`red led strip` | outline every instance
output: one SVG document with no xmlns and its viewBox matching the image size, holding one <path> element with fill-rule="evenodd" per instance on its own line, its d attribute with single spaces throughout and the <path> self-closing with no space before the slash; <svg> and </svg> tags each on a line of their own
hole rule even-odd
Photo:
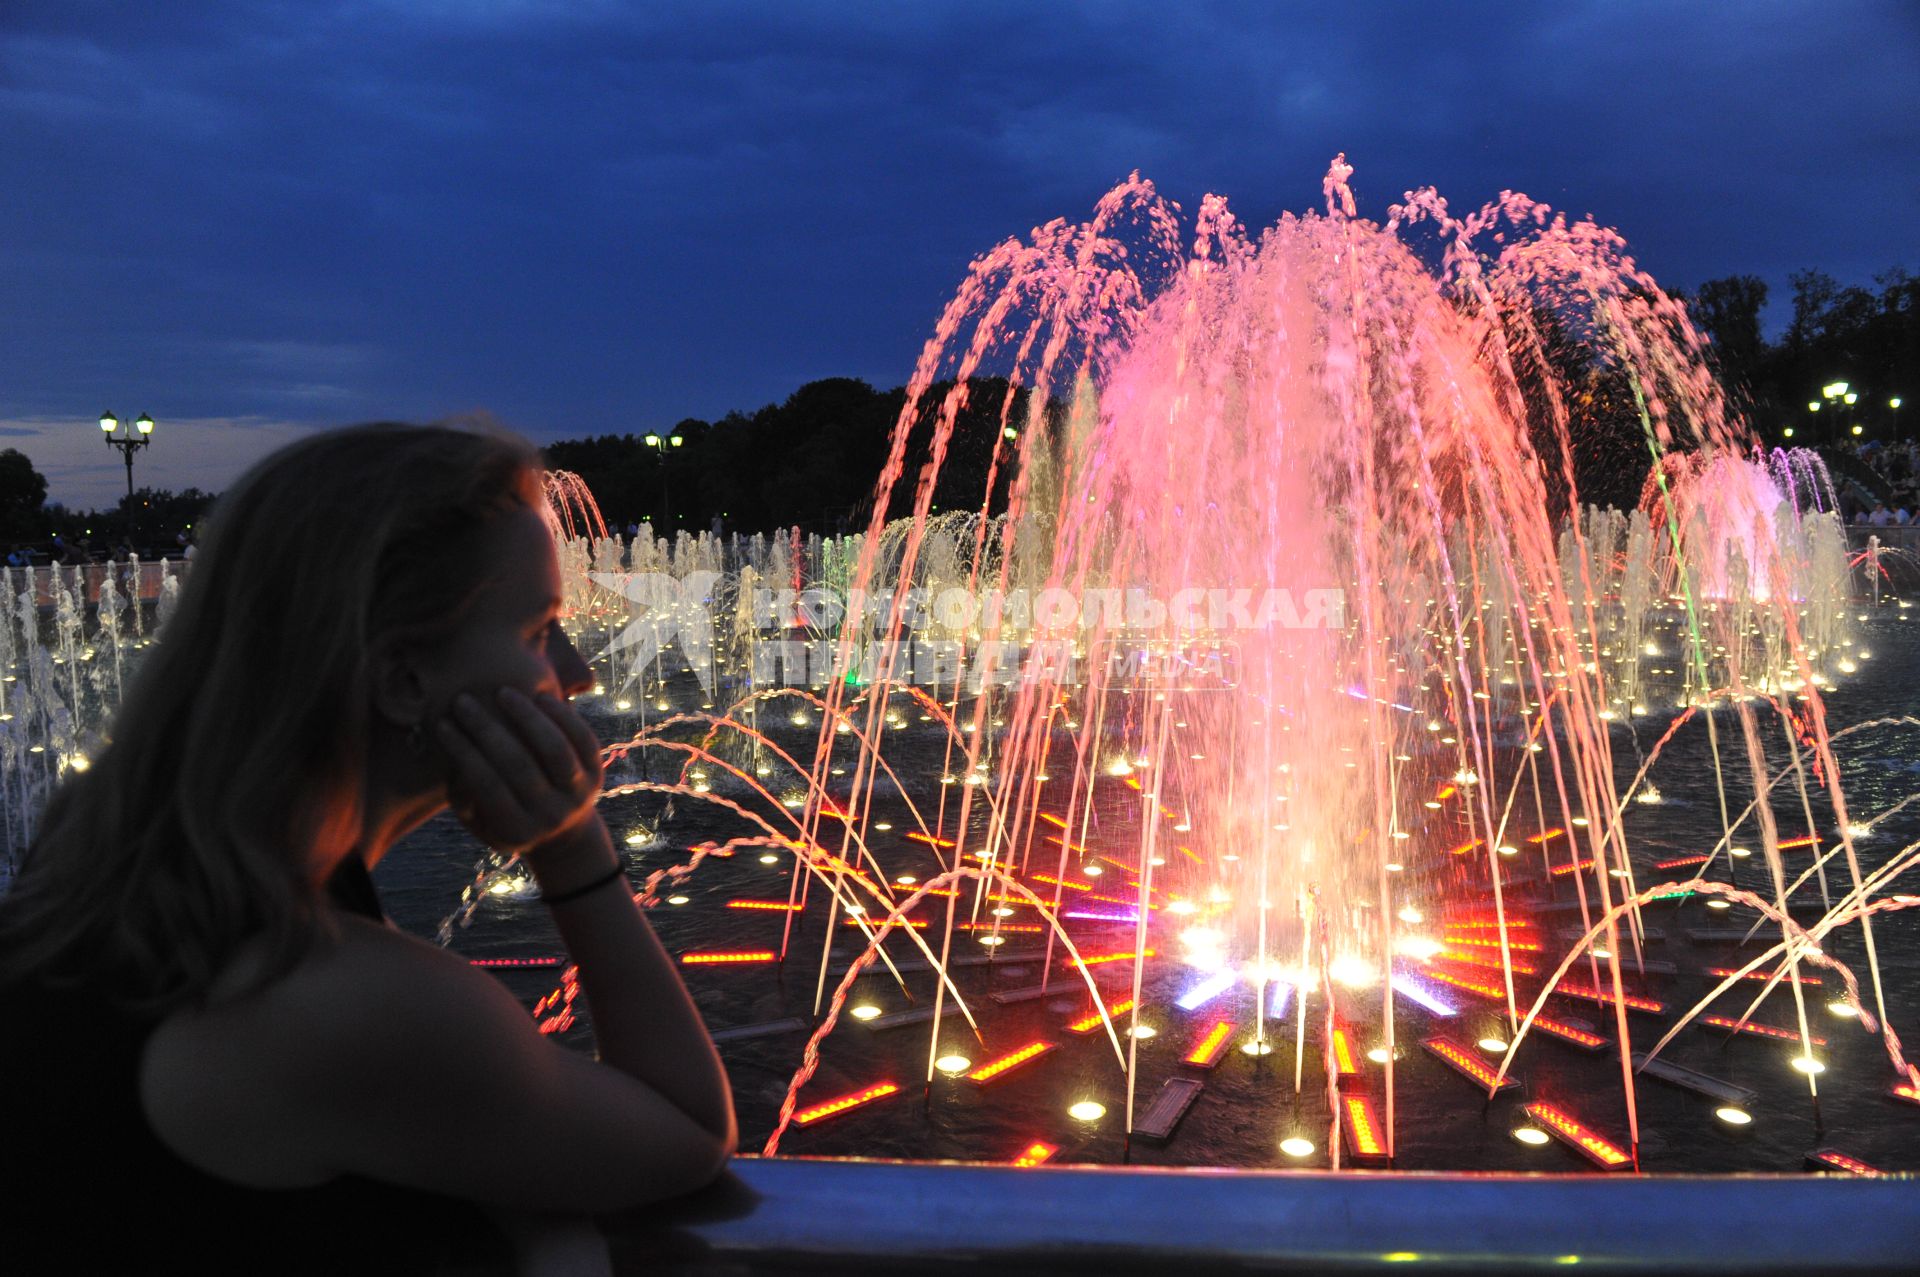
<svg viewBox="0 0 1920 1277">
<path fill-rule="evenodd" d="M 1491 999 L 1502 1000 L 1506 995 L 1505 989 L 1501 986 L 1457 974 L 1428 967 L 1422 972 L 1425 976 L 1441 982 Z"/>
<path fill-rule="evenodd" d="M 1051 875 L 1037 873 L 1030 876 L 1035 881 L 1078 891 L 1092 891 L 1092 885 L 1062 879 Z"/>
<path fill-rule="evenodd" d="M 1086 899 L 1119 905 L 1138 906 L 1138 897 L 1121 897 L 1090 893 Z M 1148 909 L 1156 911 L 1161 907 L 1156 904 L 1148 903 Z"/>
<path fill-rule="evenodd" d="M 1749 1021 L 1743 1022 L 1720 1016 L 1701 1016 L 1700 1023 L 1772 1039 L 1799 1042 L 1802 1036 L 1795 1030 Z M 1826 1046 L 1826 1039 L 1809 1034 L 1806 1040 L 1813 1045 Z"/>
<path fill-rule="evenodd" d="M 1483 918 L 1455 918 L 1443 919 L 1443 925 L 1449 929 L 1495 929 L 1503 926 L 1497 917 Z M 1506 929 L 1525 929 L 1532 927 L 1532 922 L 1527 918 L 1516 916 L 1509 916 L 1504 923 Z"/>
<path fill-rule="evenodd" d="M 1331 1035 L 1332 1052 L 1337 1074 L 1340 1078 L 1348 1078 L 1356 1076 L 1359 1071 L 1352 1048 L 1349 1034 L 1344 1025 L 1336 1024 Z"/>
<path fill-rule="evenodd" d="M 1595 1034 L 1575 1027 L 1543 1014 L 1535 1017 L 1533 1026 L 1555 1036 L 1577 1045 L 1589 1048 L 1598 1048 L 1606 1045 L 1607 1040 Z"/>
<path fill-rule="evenodd" d="M 802 907 L 798 904 L 775 900 L 747 899 L 736 899 L 726 902 L 726 907 L 734 909 L 772 911 L 799 911 Z"/>
<path fill-rule="evenodd" d="M 1500 940 L 1471 936 L 1446 935 L 1445 943 L 1449 945 L 1462 945 L 1485 948 L 1500 948 L 1501 944 Z M 1512 951 L 1527 952 L 1538 952 L 1542 950 L 1542 944 L 1536 941 L 1508 937 L 1506 948 Z"/>
<path fill-rule="evenodd" d="M 523 958 L 469 958 L 470 965 L 477 967 L 513 969 L 538 968 L 548 968 L 560 965 L 562 959 L 558 957 L 527 957 Z"/>
<path fill-rule="evenodd" d="M 1438 956 L 1443 959 L 1483 968 L 1504 969 L 1501 961 L 1494 955 L 1443 950 Z M 1511 969 L 1517 974 L 1530 975 L 1537 974 L 1536 969 L 1530 964 L 1516 959 L 1510 961 Z"/>
<path fill-rule="evenodd" d="M 1035 1141 L 1025 1148 L 1011 1163 L 1016 1168 L 1026 1168 L 1040 1165 L 1050 1160 L 1058 1151 L 1058 1147 L 1042 1141 Z"/>
<path fill-rule="evenodd" d="M 1820 977 L 1808 975 L 1793 976 L 1788 975 L 1779 977 L 1784 982 L 1796 980 L 1803 985 L 1818 986 L 1823 983 Z M 1736 969 L 1709 967 L 1704 969 L 1707 975 L 1723 979 L 1737 975 Z M 1757 981 L 1773 979 L 1772 973 L 1758 970 L 1741 973 L 1740 978 Z"/>
<path fill-rule="evenodd" d="M 1889 1097 L 1912 1104 L 1920 1105 L 1920 1089 L 1908 1081 L 1894 1084 L 1889 1090 Z"/>
<path fill-rule="evenodd" d="M 795 1112 L 793 1120 L 796 1124 L 804 1126 L 898 1092 L 900 1086 L 891 1082 L 885 1082 Z"/>
<path fill-rule="evenodd" d="M 1886 1173 L 1860 1160 L 1831 1149 L 1821 1149 L 1808 1154 L 1808 1159 L 1818 1165 L 1860 1176 L 1880 1176 Z"/>
<path fill-rule="evenodd" d="M 1067 1027 L 1070 1032 L 1081 1034 L 1092 1032 L 1104 1022 L 1102 1016 L 1096 1012 L 1069 1023 Z M 1130 998 L 1110 1004 L 1106 1008 L 1106 1018 L 1111 1019 L 1125 1013 L 1134 1007 L 1135 1001 Z"/>
<path fill-rule="evenodd" d="M 1572 863 L 1552 867 L 1550 873 L 1554 876 L 1565 876 L 1583 870 L 1592 868 L 1596 863 L 1594 858 L 1589 857 Z"/>
<path fill-rule="evenodd" d="M 842 926 L 852 927 L 867 926 L 877 928 L 884 919 L 869 919 L 863 916 L 844 919 Z M 896 920 L 895 925 L 910 927 L 916 929 L 926 929 L 931 925 L 927 919 L 903 919 Z"/>
<path fill-rule="evenodd" d="M 1526 1113 L 1556 1136 L 1587 1157 L 1603 1169 L 1612 1170 L 1624 1168 L 1632 1163 L 1628 1153 L 1585 1126 L 1569 1114 L 1551 1104 L 1537 1102 L 1525 1106 Z"/>
<path fill-rule="evenodd" d="M 1564 828 L 1556 827 L 1541 833 L 1527 837 L 1527 841 L 1536 844 L 1544 843 L 1558 837 L 1564 836 L 1566 832 Z"/>
<path fill-rule="evenodd" d="M 1228 1038 L 1234 1027 L 1233 1022 L 1222 1020 L 1216 1022 L 1209 1031 L 1195 1042 L 1192 1048 L 1184 1058 L 1184 1062 L 1205 1068 L 1212 1068 L 1226 1048 Z"/>
<path fill-rule="evenodd" d="M 972 922 L 957 924 L 958 929 L 965 931 L 1031 933 L 1040 933 L 1048 929 L 1042 924 L 1023 924 L 1003 922 Z"/>
<path fill-rule="evenodd" d="M 941 848 L 952 848 L 957 844 L 952 840 L 941 839 L 918 831 L 906 833 L 906 838 Z"/>
<path fill-rule="evenodd" d="M 1462 855 L 1484 845 L 1483 840 L 1473 838 L 1473 840 L 1450 849 L 1450 854 L 1457 855 Z"/>
<path fill-rule="evenodd" d="M 1436 1036 L 1422 1041 L 1422 1047 L 1475 1083 L 1484 1091 L 1495 1088 L 1498 1075 L 1489 1065 L 1446 1036 Z M 1510 1076 L 1497 1081 L 1499 1090 L 1509 1089 L 1517 1085 L 1516 1080 Z"/>
<path fill-rule="evenodd" d="M 1778 847 L 1783 850 L 1807 847 L 1817 848 L 1820 844 L 1818 837 L 1810 835 L 1778 843 Z"/>
<path fill-rule="evenodd" d="M 1082 957 L 1076 964 L 1083 968 L 1115 962 L 1133 960 L 1143 955 L 1133 952 L 1124 952 Z M 1157 951 L 1152 949 L 1144 950 L 1144 956 L 1149 957 L 1157 956 Z"/>
<path fill-rule="evenodd" d="M 1054 814 L 1045 812 L 1040 812 L 1039 818 L 1063 830 L 1067 828 L 1067 823 L 1064 818 Z"/>
<path fill-rule="evenodd" d="M 1009 1071 L 1053 1049 L 1056 1044 L 1045 1040 L 1036 1040 L 1008 1054 L 981 1065 L 966 1075 L 968 1080 L 978 1084 L 994 1080 Z"/>
<path fill-rule="evenodd" d="M 1349 1094 L 1342 1097 L 1344 1115 L 1343 1130 L 1347 1138 L 1350 1152 L 1356 1161 L 1367 1160 L 1374 1161 L 1387 1158 L 1387 1149 L 1381 1137 L 1381 1127 L 1369 1096 L 1362 1094 Z"/>
<path fill-rule="evenodd" d="M 1611 1004 L 1616 1000 L 1611 990 L 1601 990 L 1588 985 L 1563 981 L 1553 990 L 1562 995 L 1603 1004 Z M 1621 1000 L 1627 1008 L 1655 1014 L 1665 1014 L 1667 1009 L 1663 1002 L 1633 994 L 1624 994 Z"/>
<path fill-rule="evenodd" d="M 680 961 L 685 965 L 740 964 L 776 961 L 776 954 L 769 950 L 756 951 L 719 951 L 683 953 Z"/>
<path fill-rule="evenodd" d="M 1658 862 L 1655 863 L 1654 868 L 1660 870 L 1676 869 L 1705 863 L 1711 858 L 1706 855 L 1691 855 Z"/>
</svg>

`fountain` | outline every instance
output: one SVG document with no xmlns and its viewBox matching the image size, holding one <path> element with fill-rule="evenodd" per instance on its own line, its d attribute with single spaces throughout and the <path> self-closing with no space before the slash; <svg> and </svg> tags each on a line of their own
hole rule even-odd
<svg viewBox="0 0 1920 1277">
<path fill-rule="evenodd" d="M 606 810 L 731 1062 L 779 1084 L 740 1084 L 743 1123 L 769 1155 L 870 1153 L 999 1163 L 1614 1172 L 1908 1169 L 1919 1084 L 1892 1023 L 1915 1013 L 1915 958 L 1899 802 L 1873 785 L 1868 813 L 1848 806 L 1861 748 L 1916 720 L 1827 717 L 1905 607 L 1862 613 L 1830 482 L 1809 453 L 1759 453 L 1715 386 L 1687 311 L 1631 262 L 1618 235 L 1513 194 L 1460 218 L 1431 190 L 1411 194 L 1379 223 L 1360 218 L 1343 159 L 1324 179 L 1325 210 L 1251 234 L 1212 196 L 1190 224 L 1137 175 L 1108 192 L 1086 224 L 1050 223 L 977 259 L 917 363 L 864 535 L 611 540 L 577 481 L 552 484 L 571 618 L 601 682 L 584 706 L 610 742 Z M 543 1032 L 576 1033 L 573 985 L 514 869 L 484 857 L 438 934 L 524 991 Z M 1580 387 L 1614 386 L 1651 477 L 1631 512 L 1585 504 L 1593 430 Z M 934 513 L 935 482 L 970 398 L 990 387 L 997 426 L 986 492 L 1008 471 L 1006 508 Z M 1717 1245 L 1732 1255 L 1753 1216 L 1717 1203 Z M 61 683 L 57 658 L 17 657 L 37 690 Z M 775 1161 L 755 1181 L 799 1191 Z M 884 519 L 911 481 L 913 515 Z M 1392 1211 L 1415 1189 L 1373 1188 Z"/>
</svg>

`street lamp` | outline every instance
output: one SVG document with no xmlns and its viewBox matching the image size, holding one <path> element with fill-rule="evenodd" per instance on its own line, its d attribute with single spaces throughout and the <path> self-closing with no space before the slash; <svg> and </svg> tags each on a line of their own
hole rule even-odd
<svg viewBox="0 0 1920 1277">
<path fill-rule="evenodd" d="M 129 426 L 124 436 L 116 435 L 121 423 L 110 410 L 102 414 L 99 424 L 108 447 L 120 449 L 126 465 L 128 498 L 133 496 L 133 457 L 135 452 L 150 445 L 155 423 L 150 415 L 144 413 Z"/>
<path fill-rule="evenodd" d="M 683 436 L 677 433 L 664 438 L 656 433 L 650 433 L 643 437 L 645 445 L 655 451 L 661 470 L 662 516 L 663 528 L 670 519 L 670 498 L 664 467 L 667 448 L 680 448 L 684 442 Z"/>
</svg>

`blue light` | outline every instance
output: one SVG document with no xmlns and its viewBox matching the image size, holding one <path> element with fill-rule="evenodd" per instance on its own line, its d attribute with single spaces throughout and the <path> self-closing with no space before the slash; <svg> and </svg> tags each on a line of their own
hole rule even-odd
<svg viewBox="0 0 1920 1277">
<path fill-rule="evenodd" d="M 1420 1005 L 1439 1017 L 1450 1018 L 1457 1014 L 1458 1008 L 1444 1000 L 1427 986 L 1404 973 L 1397 972 L 1392 976 L 1391 985 L 1396 993 Z"/>
<path fill-rule="evenodd" d="M 1295 987 L 1290 981 L 1275 981 L 1272 985 L 1269 1006 L 1269 1016 L 1276 1020 L 1284 1019 L 1288 1012 Z"/>
<path fill-rule="evenodd" d="M 1226 968 L 1208 976 L 1181 996 L 1175 1003 L 1179 1009 L 1189 1011 L 1196 1010 L 1233 986 L 1237 981 L 1237 974 L 1230 968 Z"/>
</svg>

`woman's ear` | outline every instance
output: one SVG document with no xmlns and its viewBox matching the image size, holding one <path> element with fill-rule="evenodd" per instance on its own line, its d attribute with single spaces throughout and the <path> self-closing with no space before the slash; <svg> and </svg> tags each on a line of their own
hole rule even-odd
<svg viewBox="0 0 1920 1277">
<path fill-rule="evenodd" d="M 396 640 L 379 640 L 373 645 L 371 663 L 373 708 L 380 719 L 401 732 L 416 732 L 425 730 L 431 706 L 429 693 L 423 677 L 416 647 Z"/>
</svg>

